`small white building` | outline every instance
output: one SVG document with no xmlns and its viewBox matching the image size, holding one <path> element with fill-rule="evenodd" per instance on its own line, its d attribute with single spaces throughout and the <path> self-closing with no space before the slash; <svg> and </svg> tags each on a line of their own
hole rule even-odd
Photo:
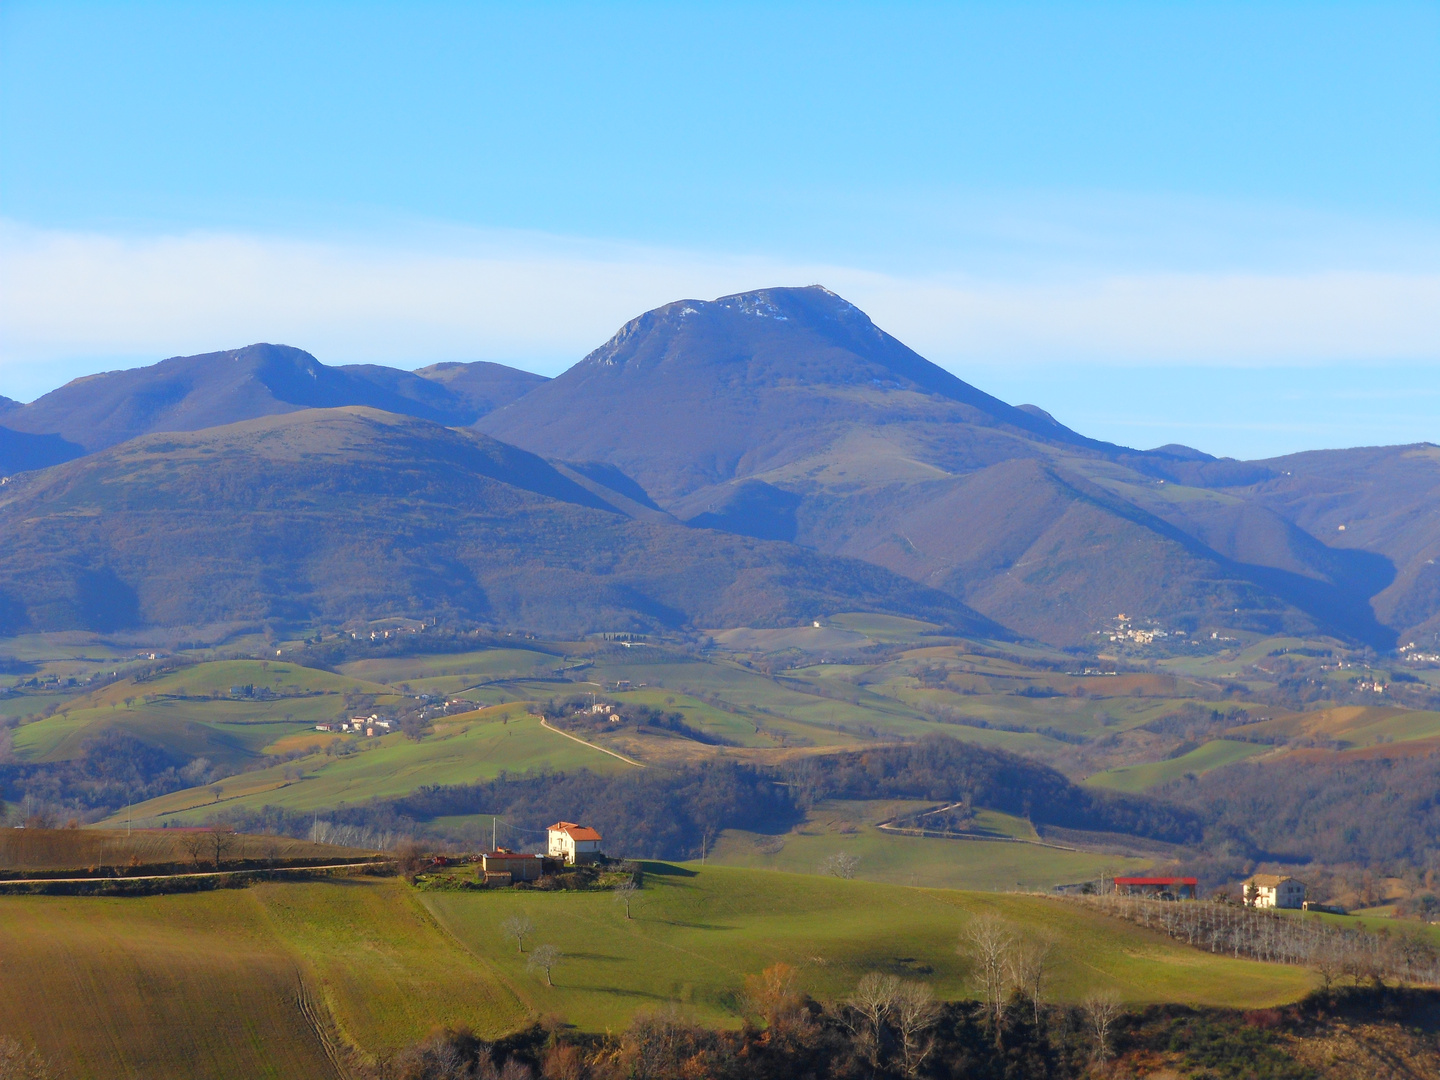
<svg viewBox="0 0 1440 1080">
<path fill-rule="evenodd" d="M 568 864 L 591 862 L 600 858 L 602 837 L 595 829 L 568 822 L 559 822 L 548 827 L 548 856 L 562 859 Z"/>
<path fill-rule="evenodd" d="M 1261 908 L 1301 909 L 1305 901 L 1306 885 L 1294 877 L 1269 874 L 1256 874 L 1244 883 L 1245 904 Z"/>
</svg>

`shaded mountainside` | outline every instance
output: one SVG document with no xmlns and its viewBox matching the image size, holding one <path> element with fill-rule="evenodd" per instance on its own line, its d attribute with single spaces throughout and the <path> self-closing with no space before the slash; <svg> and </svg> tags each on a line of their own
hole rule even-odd
<svg viewBox="0 0 1440 1080">
<path fill-rule="evenodd" d="M 1024 633 L 1057 643 L 1084 642 L 1120 611 L 1180 628 L 1226 627 L 1306 633 L 1326 632 L 1388 646 L 1398 625 L 1378 620 L 1369 600 L 1396 576 L 1387 552 L 1332 548 L 1278 506 L 1241 487 L 1276 483 L 1279 465 L 1221 460 L 1180 445 L 1142 452 L 1083 438 L 1036 406 L 1011 407 L 937 368 L 879 329 L 857 308 L 822 288 L 762 290 L 709 302 L 682 300 L 643 315 L 566 373 L 478 421 L 479 429 L 550 456 L 608 463 L 632 479 L 665 511 L 695 526 L 799 544 L 876 563 L 948 593 Z"/>
<path fill-rule="evenodd" d="M 1373 568 L 1375 591 L 1373 606 L 1379 621 L 1401 632 L 1403 639 L 1431 647 L 1440 645 L 1440 445 L 1427 444 L 1308 452 L 1266 462 L 1272 476 L 1242 493 L 1249 499 L 1284 518 L 1306 534 L 1320 537 L 1337 556 Z"/>
<path fill-rule="evenodd" d="M 435 365 L 418 373 L 378 365 L 326 366 L 304 351 L 281 345 L 259 344 L 236 350 L 170 359 L 145 367 L 79 378 L 27 405 L 12 404 L 0 413 L 0 470 L 11 472 L 48 465 L 153 432 L 195 430 L 299 409 L 362 405 L 448 424 L 467 424 L 546 381 L 542 377 L 489 363 Z M 20 441 L 26 435 L 49 435 L 65 441 L 50 448 L 48 459 Z"/>
<path fill-rule="evenodd" d="M 304 622 L 430 615 L 500 627 L 570 634 L 598 629 L 791 624 L 827 612 L 858 609 L 915 614 L 976 634 L 1004 633 L 953 598 L 868 564 L 782 544 L 631 518 L 542 459 L 485 436 L 362 407 L 276 415 L 199 432 L 151 435 L 11 482 L 0 490 L 0 630 L 182 626 L 237 620 Z"/>
</svg>

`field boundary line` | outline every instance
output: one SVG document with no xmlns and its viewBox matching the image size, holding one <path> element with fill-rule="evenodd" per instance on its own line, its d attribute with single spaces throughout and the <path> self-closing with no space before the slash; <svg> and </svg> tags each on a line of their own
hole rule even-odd
<svg viewBox="0 0 1440 1080">
<path fill-rule="evenodd" d="M 617 752 L 602 747 L 577 737 L 549 724 L 547 718 L 541 717 L 540 724 L 544 728 L 587 747 L 616 758 L 626 763 L 639 768 L 647 768 L 643 764 Z"/>
<path fill-rule="evenodd" d="M 128 876 L 100 877 L 96 876 L 64 878 L 28 878 L 0 879 L 0 886 L 26 884 L 160 881 L 194 879 L 261 874 L 298 873 L 385 865 L 393 860 L 369 860 L 316 866 L 264 868 Z"/>
</svg>

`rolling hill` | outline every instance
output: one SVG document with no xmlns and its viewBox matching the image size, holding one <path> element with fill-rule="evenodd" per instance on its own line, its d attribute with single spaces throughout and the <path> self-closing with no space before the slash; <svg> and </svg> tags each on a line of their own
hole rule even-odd
<svg viewBox="0 0 1440 1080">
<path fill-rule="evenodd" d="M 9 482 L 0 492 L 0 531 L 12 539 L 0 556 L 0 630 L 190 626 L 241 621 L 336 624 L 388 615 L 431 616 L 504 628 L 575 634 L 597 629 L 792 624 L 837 609 L 912 613 L 980 635 L 1005 633 L 955 599 L 863 562 L 827 556 L 797 546 L 630 518 L 538 457 L 485 436 L 367 407 L 284 413 L 192 433 L 154 434 Z"/>
</svg>

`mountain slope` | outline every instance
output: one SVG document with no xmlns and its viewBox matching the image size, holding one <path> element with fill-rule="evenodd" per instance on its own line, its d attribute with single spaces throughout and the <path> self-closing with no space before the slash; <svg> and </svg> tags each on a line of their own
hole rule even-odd
<svg viewBox="0 0 1440 1080">
<path fill-rule="evenodd" d="M 638 482 L 660 507 L 686 522 L 867 559 L 964 599 L 991 617 L 1056 644 L 1086 641 L 1120 611 L 1192 629 L 1204 626 L 1338 633 L 1383 643 L 1389 633 L 1368 609 L 1366 589 L 1387 572 L 1384 558 L 1355 584 L 1355 564 L 1263 506 L 1242 524 L 1224 524 L 1229 503 L 1204 485 L 1261 482 L 1274 473 L 1269 465 L 1217 460 L 1180 446 L 1144 453 L 1084 438 L 1035 406 L 1011 407 L 931 364 L 879 329 L 861 311 L 822 288 L 764 290 L 707 302 L 683 300 L 640 316 L 566 373 L 477 422 L 477 428 L 549 456 L 607 462 Z"/>
<path fill-rule="evenodd" d="M 58 435 L 89 452 L 153 432 L 193 430 L 302 409 L 363 405 L 452 425 L 468 424 L 496 406 L 513 400 L 545 380 L 496 364 L 440 365 L 430 370 L 435 377 L 376 365 L 328 367 L 303 350 L 281 345 L 259 344 L 235 350 L 169 359 L 147 367 L 104 373 L 77 379 L 31 403 L 6 409 L 3 424 L 17 432 Z"/>
<path fill-rule="evenodd" d="M 783 545 L 627 517 L 538 457 L 484 436 L 363 407 L 281 414 L 193 433 L 154 434 L 18 479 L 0 488 L 0 533 L 11 540 L 0 552 L 0 630 L 180 626 L 266 620 L 305 625 L 403 615 L 572 635 L 596 629 L 792 624 L 830 611 L 867 610 L 913 613 L 975 633 L 1005 633 L 952 598 L 870 565 Z"/>
<path fill-rule="evenodd" d="M 1310 536 L 1322 538 L 1327 548 L 1340 557 L 1371 568 L 1372 605 L 1378 620 L 1400 632 L 1403 642 L 1415 640 L 1432 649 L 1440 643 L 1440 445 L 1426 444 L 1309 452 L 1266 461 L 1271 477 L 1247 488 L 1227 491 L 1266 508 Z"/>
</svg>

